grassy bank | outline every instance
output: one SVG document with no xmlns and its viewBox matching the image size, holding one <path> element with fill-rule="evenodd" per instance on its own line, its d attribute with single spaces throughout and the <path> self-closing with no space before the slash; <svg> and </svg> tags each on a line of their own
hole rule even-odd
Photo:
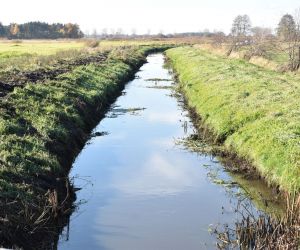
<svg viewBox="0 0 300 250">
<path fill-rule="evenodd" d="M 189 103 L 202 118 L 202 122 L 212 129 L 219 140 L 223 142 L 226 149 L 250 161 L 265 178 L 270 183 L 278 185 L 281 189 L 292 192 L 300 192 L 300 150 L 299 145 L 300 141 L 299 86 L 299 77 L 287 74 L 282 74 L 248 63 L 243 60 L 231 59 L 213 54 L 196 48 L 185 47 L 168 50 L 167 54 L 179 76 L 180 85 Z"/>
<path fill-rule="evenodd" d="M 283 43 L 265 42 L 262 48 L 261 54 L 254 53 L 252 46 L 244 46 L 236 50 L 233 50 L 228 56 L 228 53 L 232 46 L 230 43 L 225 43 L 218 45 L 211 43 L 196 44 L 195 47 L 215 54 L 221 56 L 228 57 L 232 59 L 243 59 L 255 65 L 263 67 L 267 69 L 281 72 L 285 72 L 289 71 L 288 68 L 289 60 L 288 53 L 288 49 L 287 45 Z"/>
<path fill-rule="evenodd" d="M 68 179 L 68 173 L 73 161 L 84 145 L 89 136 L 90 131 L 95 126 L 110 104 L 120 92 L 126 82 L 145 60 L 146 54 L 156 49 L 150 47 L 117 49 L 112 50 L 105 61 L 91 63 L 87 65 L 75 67 L 72 71 L 58 76 L 53 80 L 46 80 L 41 84 L 27 84 L 21 88 L 17 87 L 4 98 L 0 99 L 0 164 L 1 168 L 0 175 L 0 191 L 1 195 L 0 204 L 0 216 L 1 220 L 0 227 L 0 244 L 8 246 L 10 241 L 29 249 L 26 243 L 35 243 L 41 240 L 41 234 L 50 235 L 60 229 L 56 226 L 53 230 L 53 222 L 57 223 L 60 217 L 70 213 L 70 205 L 67 201 L 72 200 L 72 194 Z"/>
</svg>

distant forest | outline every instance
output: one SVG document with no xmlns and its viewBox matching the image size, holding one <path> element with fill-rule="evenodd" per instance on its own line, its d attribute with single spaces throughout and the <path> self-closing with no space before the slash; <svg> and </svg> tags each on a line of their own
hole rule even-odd
<svg viewBox="0 0 300 250">
<path fill-rule="evenodd" d="M 31 22 L 20 24 L 13 23 L 9 25 L 5 26 L 0 21 L 0 38 L 15 39 L 50 39 L 67 38 L 71 38 L 75 39 L 78 38 L 82 38 L 84 35 L 77 24 L 68 23 L 64 24 L 58 23 L 50 24 L 42 22 Z"/>
</svg>

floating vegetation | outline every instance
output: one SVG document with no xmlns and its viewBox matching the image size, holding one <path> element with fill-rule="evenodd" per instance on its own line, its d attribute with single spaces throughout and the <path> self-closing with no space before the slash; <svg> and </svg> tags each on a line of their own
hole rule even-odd
<svg viewBox="0 0 300 250">
<path fill-rule="evenodd" d="M 212 144 L 208 142 L 197 134 L 192 134 L 190 136 L 176 140 L 176 145 L 181 145 L 185 148 L 189 150 L 194 152 L 198 152 L 204 154 L 215 154 L 216 152 L 221 150 L 222 148 L 221 146 L 213 145 Z"/>
<path fill-rule="evenodd" d="M 109 133 L 105 131 L 101 131 L 103 132 L 95 132 L 91 134 L 91 137 L 99 137 L 108 135 Z"/>
<path fill-rule="evenodd" d="M 218 184 L 216 185 L 221 185 L 227 187 L 232 187 L 238 185 L 238 183 L 233 181 L 226 181 L 222 179 L 213 179 L 213 183 Z"/>
<path fill-rule="evenodd" d="M 156 85 L 154 86 L 147 86 L 147 88 L 160 89 L 174 89 L 174 87 L 172 86 L 165 86 L 159 85 L 161 86 Z"/>
<path fill-rule="evenodd" d="M 139 112 L 144 110 L 147 108 L 113 108 L 109 114 L 106 116 L 109 118 L 115 118 L 121 115 L 124 115 L 128 113 L 131 115 L 137 115 L 141 114 Z"/>
<path fill-rule="evenodd" d="M 151 81 L 156 82 L 167 81 L 171 82 L 174 80 L 172 79 L 157 78 L 151 78 L 149 79 L 144 80 L 147 81 Z"/>
</svg>

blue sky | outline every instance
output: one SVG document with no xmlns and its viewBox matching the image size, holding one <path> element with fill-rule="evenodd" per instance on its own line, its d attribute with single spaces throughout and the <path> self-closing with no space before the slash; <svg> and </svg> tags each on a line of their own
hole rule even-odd
<svg viewBox="0 0 300 250">
<path fill-rule="evenodd" d="M 74 22 L 79 24 L 83 31 L 88 31 L 92 32 L 95 28 L 99 32 L 106 28 L 109 32 L 121 29 L 125 32 L 131 33 L 134 28 L 139 33 L 143 33 L 149 30 L 153 33 L 162 31 L 168 33 L 190 31 L 200 31 L 205 29 L 229 32 L 234 17 L 239 14 L 248 14 L 250 17 L 254 26 L 262 26 L 275 28 L 281 16 L 287 13 L 293 14 L 297 8 L 300 8 L 300 0 L 180 0 L 83 0 L 53 0 L 49 1 L 35 0 L 5 0 L 1 2 L 0 15 L 0 21 L 5 24 L 13 22 L 21 23 L 29 21 L 64 22 Z"/>
</svg>

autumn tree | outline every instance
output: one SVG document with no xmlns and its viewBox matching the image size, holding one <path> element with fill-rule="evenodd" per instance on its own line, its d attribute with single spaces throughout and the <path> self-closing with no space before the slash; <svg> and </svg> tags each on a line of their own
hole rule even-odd
<svg viewBox="0 0 300 250">
<path fill-rule="evenodd" d="M 9 33 L 9 38 L 19 38 L 19 34 L 20 30 L 19 25 L 15 23 L 11 23 L 13 24 L 10 24 Z"/>
<path fill-rule="evenodd" d="M 78 25 L 76 24 L 68 23 L 64 25 L 64 33 L 66 38 L 78 38 L 83 37 L 83 34 L 80 29 Z"/>
<path fill-rule="evenodd" d="M 51 24 L 46 23 L 42 22 L 27 22 L 29 23 L 19 24 L 13 23 L 7 26 L 3 26 L 0 22 L 0 37 L 6 37 L 10 39 L 51 39 L 66 38 L 70 38 L 74 39 L 83 37 L 83 34 L 78 25 L 70 23 L 66 24 L 57 23 Z"/>
</svg>

